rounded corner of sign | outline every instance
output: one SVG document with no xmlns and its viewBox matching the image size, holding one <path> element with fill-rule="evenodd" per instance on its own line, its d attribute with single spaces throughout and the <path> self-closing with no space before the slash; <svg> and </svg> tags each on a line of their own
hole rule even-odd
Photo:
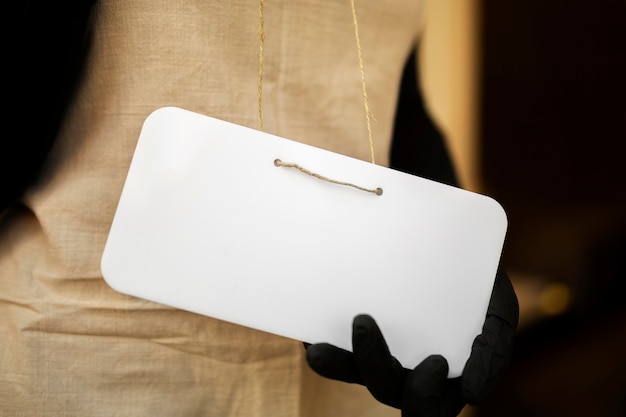
<svg viewBox="0 0 626 417">
<path fill-rule="evenodd" d="M 111 274 L 101 269 L 102 278 L 109 288 L 116 292 L 120 294 L 135 296 L 130 289 L 121 284 L 120 280 L 113 279 Z"/>
<path fill-rule="evenodd" d="M 115 279 L 116 274 L 116 270 L 115 263 L 111 258 L 110 254 L 106 246 L 100 261 L 100 272 L 103 279 L 108 286 L 117 292 L 126 294 L 127 292 L 122 288 L 121 288 L 119 280 Z"/>
<path fill-rule="evenodd" d="M 160 116 L 158 115 L 165 114 L 176 113 L 182 111 L 182 109 L 178 107 L 169 105 L 165 106 L 164 106 L 157 108 L 151 112 L 148 116 L 148 118 L 153 117 Z"/>
<path fill-rule="evenodd" d="M 148 124 L 154 120 L 159 118 L 164 114 L 170 113 L 172 108 L 167 106 L 165 107 L 160 107 L 150 112 L 146 117 L 144 121 L 144 125 Z"/>
<path fill-rule="evenodd" d="M 499 211 L 502 227 L 502 228 L 506 230 L 508 226 L 509 221 L 508 220 L 508 216 L 506 211 L 504 207 L 498 203 L 496 202 L 498 206 L 498 213 Z"/>
<path fill-rule="evenodd" d="M 174 117 L 179 113 L 183 112 L 184 110 L 178 107 L 172 106 L 164 106 L 155 109 L 148 114 L 143 123 L 144 127 L 154 123 L 159 123 L 161 120 Z"/>
<path fill-rule="evenodd" d="M 500 202 L 494 198 L 489 196 L 486 196 L 492 207 L 493 213 L 501 226 L 505 231 L 508 226 L 508 216 L 506 210 Z"/>
<path fill-rule="evenodd" d="M 102 276 L 104 280 L 109 286 L 114 287 L 114 285 L 110 278 L 111 276 L 110 272 L 111 268 L 107 249 L 105 247 L 105 249 L 101 258 L 100 263 L 100 271 Z"/>
</svg>

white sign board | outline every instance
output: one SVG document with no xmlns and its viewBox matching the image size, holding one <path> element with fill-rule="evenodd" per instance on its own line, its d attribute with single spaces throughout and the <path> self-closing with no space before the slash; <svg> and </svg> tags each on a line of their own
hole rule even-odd
<svg viewBox="0 0 626 417">
<path fill-rule="evenodd" d="M 169 107 L 157 110 L 145 120 L 102 257 L 102 273 L 108 284 L 119 292 L 309 343 L 328 342 L 351 351 L 351 328 L 353 316 L 364 312 L 375 317 L 392 352 L 405 367 L 413 367 L 431 353 L 443 354 L 450 364 L 449 377 L 460 376 L 475 336 L 481 332 L 505 236 L 507 221 L 502 207 L 491 198 L 177 108 Z M 274 164 L 276 159 L 301 166 L 321 177 L 306 175 L 303 171 Z M 321 179 L 322 177 L 382 191 L 381 195 Z"/>
</svg>

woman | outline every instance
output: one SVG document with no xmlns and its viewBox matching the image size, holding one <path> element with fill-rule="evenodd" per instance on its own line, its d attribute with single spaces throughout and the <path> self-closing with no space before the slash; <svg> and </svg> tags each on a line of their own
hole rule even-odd
<svg viewBox="0 0 626 417">
<path fill-rule="evenodd" d="M 467 402 L 476 403 L 487 394 L 506 369 L 517 321 L 517 300 L 506 275 L 499 272 L 483 334 L 478 339 L 462 377 L 448 381 L 446 360 L 435 355 L 412 370 L 405 370 L 389 353 L 372 317 L 362 316 L 354 320 L 354 354 L 323 344 L 308 346 L 282 338 L 118 294 L 104 283 L 99 268 L 102 250 L 143 120 L 157 107 L 176 106 L 249 127 L 259 127 L 259 44 L 263 39 L 262 118 L 264 131 L 367 161 L 370 157 L 354 21 L 356 16 L 366 71 L 369 108 L 377 121 L 370 126 L 378 163 L 454 185 L 455 177 L 442 137 L 426 114 L 416 82 L 415 49 L 419 39 L 423 6 L 419 0 L 358 3 L 354 15 L 349 1 L 275 1 L 237 0 L 226 2 L 189 1 L 103 0 L 77 5 L 54 2 L 30 2 L 14 14 L 18 33 L 8 50 L 11 74 L 9 123 L 17 124 L 20 136 L 3 150 L 4 187 L 0 223 L 0 311 L 2 318 L 0 401 L 8 415 L 176 415 L 245 416 L 396 415 L 398 407 L 406 416 L 455 416 Z"/>
</svg>

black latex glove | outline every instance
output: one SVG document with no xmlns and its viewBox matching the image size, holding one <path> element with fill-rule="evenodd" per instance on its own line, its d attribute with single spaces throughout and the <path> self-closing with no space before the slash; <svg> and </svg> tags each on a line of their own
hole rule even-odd
<svg viewBox="0 0 626 417">
<path fill-rule="evenodd" d="M 305 345 L 307 360 L 312 369 L 322 376 L 336 380 L 364 385 L 378 401 L 401 410 L 403 417 L 448 417 L 457 416 L 466 404 L 477 404 L 491 392 L 508 368 L 513 348 L 513 341 L 518 322 L 519 310 L 518 301 L 507 275 L 501 269 L 497 275 L 482 333 L 474 340 L 471 354 L 460 377 L 447 379 L 448 363 L 442 356 L 434 355 L 425 359 L 413 370 L 404 368 L 391 354 L 381 332 L 373 318 L 367 315 L 359 315 L 353 321 L 353 353 L 326 343 Z"/>
</svg>

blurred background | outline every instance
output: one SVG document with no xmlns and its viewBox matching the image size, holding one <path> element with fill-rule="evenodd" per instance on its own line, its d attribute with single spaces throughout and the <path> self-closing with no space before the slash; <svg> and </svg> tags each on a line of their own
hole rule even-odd
<svg viewBox="0 0 626 417">
<path fill-rule="evenodd" d="M 523 0 L 430 0 L 421 55 L 422 83 L 432 114 L 450 141 L 450 147 L 465 188 L 492 196 L 502 204 L 509 216 L 509 229 L 502 259 L 519 297 L 521 314 L 515 353 L 510 372 L 492 396 L 479 407 L 467 407 L 463 415 L 478 417 L 505 416 L 626 416 L 626 152 L 626 11 L 626 0 Z"/>
</svg>

